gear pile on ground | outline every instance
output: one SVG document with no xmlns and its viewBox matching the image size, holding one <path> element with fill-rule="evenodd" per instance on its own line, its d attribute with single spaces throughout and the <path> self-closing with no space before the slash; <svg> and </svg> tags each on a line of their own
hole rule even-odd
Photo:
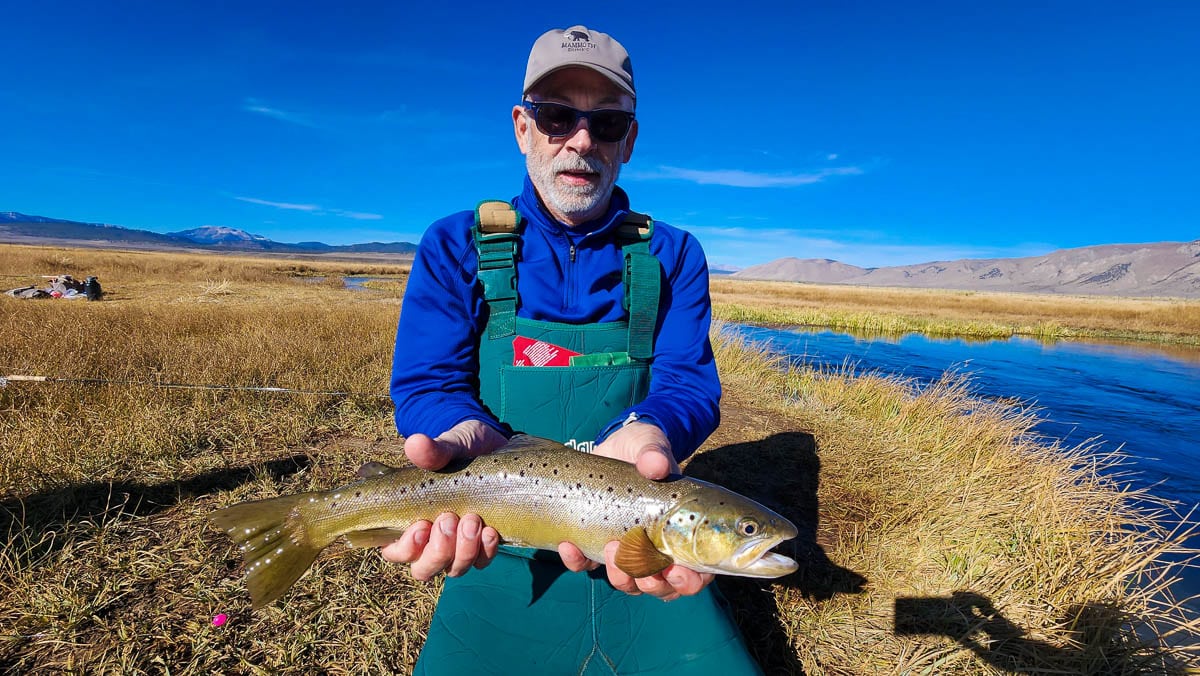
<svg viewBox="0 0 1200 676">
<path fill-rule="evenodd" d="M 6 291 L 6 295 L 18 298 L 56 298 L 98 300 L 104 295 L 97 277 L 91 275 L 84 281 L 80 281 L 69 275 L 46 276 L 49 285 L 43 289 L 35 285 L 16 288 Z"/>
</svg>

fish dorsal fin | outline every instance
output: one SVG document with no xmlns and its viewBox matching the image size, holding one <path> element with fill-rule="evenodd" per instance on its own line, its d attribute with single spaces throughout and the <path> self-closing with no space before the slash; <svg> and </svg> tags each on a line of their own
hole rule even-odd
<svg viewBox="0 0 1200 676">
<path fill-rule="evenodd" d="M 404 529 L 382 528 L 377 528 L 347 533 L 345 537 L 347 542 L 351 547 L 362 548 L 383 547 L 400 539 L 404 533 Z"/>
<path fill-rule="evenodd" d="M 635 578 L 648 577 L 661 571 L 673 563 L 673 559 L 659 551 L 650 539 L 644 528 L 638 527 L 630 530 L 621 538 L 619 547 L 614 558 L 614 562 L 619 569 Z"/>
<path fill-rule="evenodd" d="M 398 468 L 381 463 L 372 461 L 364 464 L 357 470 L 357 476 L 361 478 L 368 478 L 386 475 L 398 471 Z"/>
</svg>

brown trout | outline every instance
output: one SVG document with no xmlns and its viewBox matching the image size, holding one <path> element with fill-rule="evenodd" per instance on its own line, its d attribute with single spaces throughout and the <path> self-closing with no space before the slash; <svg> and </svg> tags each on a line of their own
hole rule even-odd
<svg viewBox="0 0 1200 676">
<path fill-rule="evenodd" d="M 781 577 L 798 569 L 796 561 L 768 550 L 798 534 L 792 522 L 750 499 L 716 485 L 679 475 L 658 482 L 643 478 L 632 464 L 575 450 L 550 440 L 518 434 L 501 450 L 437 472 L 369 463 L 359 472 L 365 478 L 342 487 L 237 504 L 214 512 L 209 519 L 239 545 L 245 560 L 247 585 L 256 609 L 280 597 L 306 572 L 320 551 L 343 535 L 351 546 L 374 547 L 394 542 L 410 524 L 446 512 L 475 513 L 499 532 L 504 544 L 556 551 L 560 542 L 573 542 L 592 560 L 603 561 L 605 544 L 619 539 L 616 566 L 633 577 L 649 576 L 676 562 L 695 571 L 765 578 Z"/>
</svg>

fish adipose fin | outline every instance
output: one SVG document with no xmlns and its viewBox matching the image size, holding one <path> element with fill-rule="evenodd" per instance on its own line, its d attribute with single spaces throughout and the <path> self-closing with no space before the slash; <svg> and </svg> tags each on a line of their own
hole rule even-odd
<svg viewBox="0 0 1200 676">
<path fill-rule="evenodd" d="M 233 539 L 243 553 L 246 573 L 246 583 L 255 609 L 261 608 L 281 596 L 307 571 L 317 556 L 331 542 L 312 542 L 306 529 L 294 510 L 301 502 L 310 499 L 306 493 L 238 504 L 217 511 L 210 515 L 210 521 Z"/>
<path fill-rule="evenodd" d="M 644 528 L 637 527 L 630 530 L 621 538 L 619 546 L 614 558 L 614 562 L 619 569 L 635 578 L 647 577 L 660 572 L 673 563 L 673 559 L 659 551 L 650 539 Z"/>
<path fill-rule="evenodd" d="M 391 528 L 377 528 L 348 533 L 344 537 L 350 546 L 357 548 L 383 547 L 399 540 L 405 531 Z"/>
<path fill-rule="evenodd" d="M 399 468 L 394 467 L 378 462 L 373 461 L 363 464 L 357 471 L 357 476 L 361 478 L 368 478 L 390 474 L 396 472 Z"/>
</svg>

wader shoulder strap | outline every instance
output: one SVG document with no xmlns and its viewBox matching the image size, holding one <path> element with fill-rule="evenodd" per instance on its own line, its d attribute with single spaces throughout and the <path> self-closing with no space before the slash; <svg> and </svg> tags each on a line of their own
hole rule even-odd
<svg viewBox="0 0 1200 676">
<path fill-rule="evenodd" d="M 516 306 L 517 302 L 516 263 L 522 220 L 512 205 L 504 201 L 483 201 L 476 208 L 474 231 L 474 238 L 478 256 L 478 278 L 482 286 L 485 300 L 489 307 L 488 337 L 493 339 L 515 334 Z"/>
<path fill-rule="evenodd" d="M 631 358 L 637 360 L 650 360 L 653 355 L 653 342 L 660 302 L 661 269 L 659 261 L 650 251 L 649 246 L 653 231 L 653 220 L 647 215 L 630 211 L 618 229 L 618 238 L 623 242 L 622 249 L 624 260 L 623 282 L 625 291 L 624 305 L 629 315 L 629 341 L 628 352 Z"/>
</svg>

